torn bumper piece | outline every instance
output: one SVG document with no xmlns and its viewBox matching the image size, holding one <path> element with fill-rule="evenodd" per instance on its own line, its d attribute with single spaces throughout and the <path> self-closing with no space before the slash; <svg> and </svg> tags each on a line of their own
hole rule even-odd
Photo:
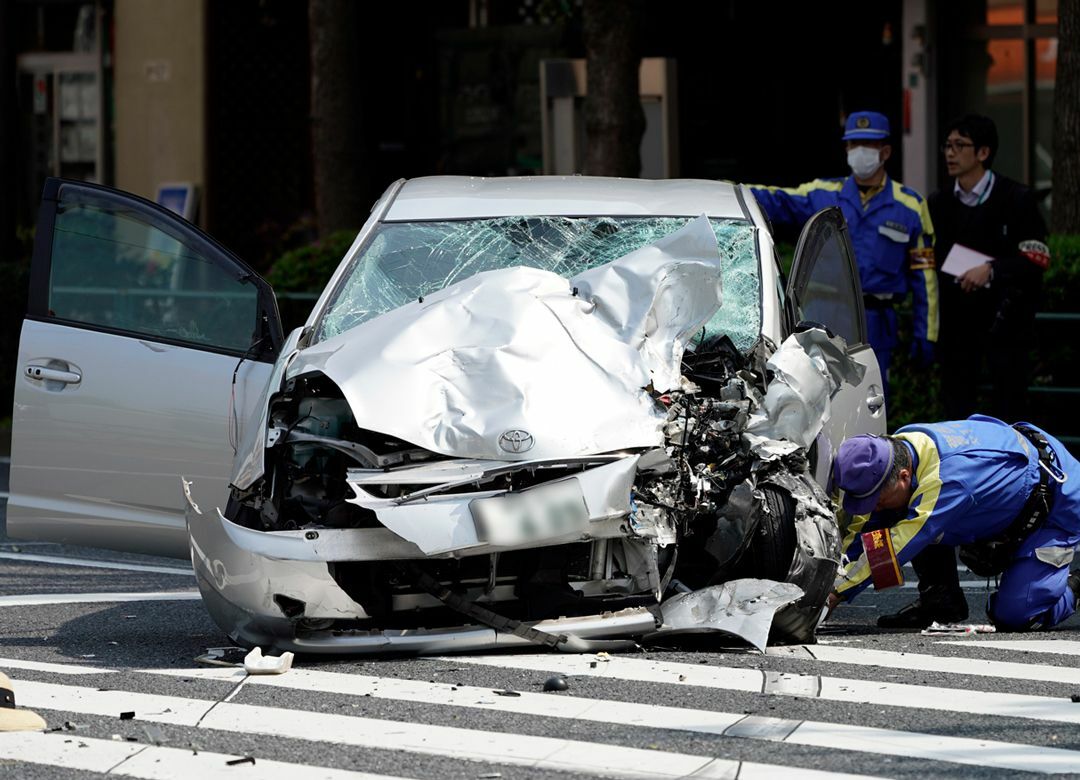
<svg viewBox="0 0 1080 780">
<path fill-rule="evenodd" d="M 537 647 L 534 643 L 522 637 L 484 626 L 463 626 L 454 628 L 356 631 L 318 631 L 276 640 L 277 647 L 299 653 L 315 654 L 370 653 L 434 654 L 475 652 L 514 647 Z M 545 633 L 570 636 L 587 641 L 640 637 L 658 630 L 659 621 L 650 609 L 641 607 L 590 616 L 562 618 L 534 623 L 532 627 Z"/>
<path fill-rule="evenodd" d="M 218 519 L 232 543 L 244 550 L 278 560 L 339 562 L 352 561 L 405 560 L 467 553 L 471 555 L 521 548 L 562 544 L 590 539 L 626 538 L 625 526 L 639 455 L 621 457 L 581 459 L 603 463 L 572 476 L 519 491 L 488 490 L 468 493 L 439 493 L 444 490 L 490 479 L 492 473 L 532 470 L 570 463 L 565 461 L 498 462 L 456 461 L 389 472 L 354 469 L 349 471 L 348 482 L 356 496 L 348 502 L 372 511 L 384 528 L 312 529 L 270 532 L 250 529 L 231 522 L 218 511 Z M 382 498 L 364 490 L 375 484 L 389 484 L 392 479 L 398 484 L 431 485 L 397 498 Z M 643 521 L 635 531 L 641 537 L 656 537 L 664 532 Z"/>
</svg>

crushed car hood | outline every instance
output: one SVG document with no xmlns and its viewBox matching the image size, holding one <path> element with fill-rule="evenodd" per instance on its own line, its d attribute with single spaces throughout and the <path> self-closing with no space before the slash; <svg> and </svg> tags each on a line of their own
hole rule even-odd
<svg viewBox="0 0 1080 780">
<path fill-rule="evenodd" d="M 665 413 L 649 392 L 678 388 L 685 345 L 721 306 L 721 260 L 710 222 L 703 216 L 655 243 L 568 280 L 551 272 L 523 267 L 484 272 L 301 351 L 287 370 L 290 377 L 320 370 L 341 388 L 361 429 L 378 431 L 450 457 L 509 460 L 565 457 L 663 445 Z"/>
</svg>

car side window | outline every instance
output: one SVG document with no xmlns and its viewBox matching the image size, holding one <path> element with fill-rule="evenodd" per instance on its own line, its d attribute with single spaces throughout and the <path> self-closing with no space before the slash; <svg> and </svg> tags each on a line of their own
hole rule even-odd
<svg viewBox="0 0 1080 780">
<path fill-rule="evenodd" d="M 860 344 L 866 341 L 860 289 L 853 257 L 842 218 L 836 209 L 837 214 L 818 214 L 808 223 L 800 240 L 793 269 L 794 294 L 799 320 L 820 323 L 844 338 L 849 345 Z"/>
<path fill-rule="evenodd" d="M 66 201 L 62 193 L 54 223 L 48 292 L 48 316 L 147 337 L 183 342 L 233 352 L 245 352 L 252 344 L 258 316 L 258 288 L 235 270 L 213 261 L 198 245 L 164 221 L 105 197 L 93 199 L 82 193 Z"/>
</svg>

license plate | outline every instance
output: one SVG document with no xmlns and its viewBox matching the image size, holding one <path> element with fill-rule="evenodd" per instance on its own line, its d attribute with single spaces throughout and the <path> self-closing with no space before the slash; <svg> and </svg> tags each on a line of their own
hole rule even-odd
<svg viewBox="0 0 1080 780">
<path fill-rule="evenodd" d="M 589 518 L 580 485 L 575 478 L 517 493 L 512 492 L 496 497 L 473 500 L 470 505 L 479 541 L 496 546 L 516 546 L 573 533 L 582 533 L 588 528 Z"/>
</svg>

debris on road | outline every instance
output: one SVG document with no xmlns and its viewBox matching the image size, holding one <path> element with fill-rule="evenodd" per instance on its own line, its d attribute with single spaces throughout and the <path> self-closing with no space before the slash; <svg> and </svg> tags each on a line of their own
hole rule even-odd
<svg viewBox="0 0 1080 780">
<path fill-rule="evenodd" d="M 929 627 L 922 630 L 921 635 L 964 635 L 984 633 L 995 633 L 996 629 L 993 625 L 987 624 L 941 624 L 935 621 Z"/>
<path fill-rule="evenodd" d="M 566 678 L 555 674 L 555 676 L 550 677 L 543 683 L 543 691 L 547 692 L 556 691 L 566 691 L 569 687 Z"/>
<path fill-rule="evenodd" d="M 222 647 L 208 648 L 206 652 L 194 659 L 195 663 L 204 666 L 213 666 L 230 667 L 237 666 L 242 663 L 248 652 L 246 648 L 233 646 L 231 647 Z"/>
<path fill-rule="evenodd" d="M 291 667 L 294 657 L 293 652 L 285 652 L 278 656 L 263 656 L 261 648 L 255 647 L 244 657 L 244 669 L 250 674 L 282 674 L 288 671 Z"/>
<path fill-rule="evenodd" d="M 135 711 L 125 711 L 120 713 L 119 718 L 122 720 L 133 720 L 135 717 Z"/>
<path fill-rule="evenodd" d="M 226 764 L 230 766 L 234 766 L 248 763 L 253 765 L 257 762 L 253 756 L 244 756 L 244 757 L 227 761 Z"/>
</svg>

